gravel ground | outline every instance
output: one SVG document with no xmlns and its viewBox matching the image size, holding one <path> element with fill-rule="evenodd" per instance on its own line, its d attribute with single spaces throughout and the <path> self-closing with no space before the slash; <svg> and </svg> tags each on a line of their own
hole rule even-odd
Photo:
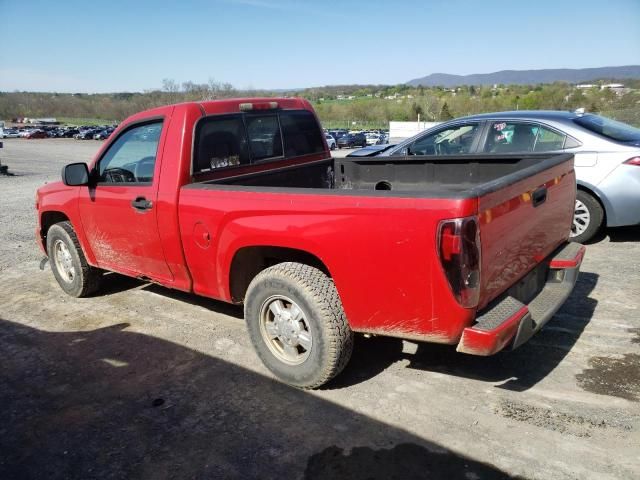
<svg viewBox="0 0 640 480">
<path fill-rule="evenodd" d="M 0 350 L 3 354 L 0 375 L 0 478 L 354 478 L 456 478 L 623 479 L 640 478 L 640 228 L 611 229 L 589 247 L 576 289 L 568 302 L 542 332 L 518 350 L 484 358 L 461 355 L 448 347 L 377 338 L 357 340 L 355 355 L 344 373 L 321 391 L 303 392 L 275 382 L 254 354 L 243 325 L 241 309 L 110 274 L 99 297 L 75 300 L 62 294 L 50 272 L 37 269 L 41 256 L 34 244 L 34 190 L 44 182 L 56 180 L 64 163 L 89 160 L 100 144 L 93 141 L 7 139 L 0 158 L 17 176 L 0 178 Z"/>
</svg>

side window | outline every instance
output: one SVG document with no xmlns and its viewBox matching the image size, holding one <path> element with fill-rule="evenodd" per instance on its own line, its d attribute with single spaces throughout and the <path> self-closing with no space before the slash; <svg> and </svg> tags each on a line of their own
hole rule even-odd
<svg viewBox="0 0 640 480">
<path fill-rule="evenodd" d="M 439 131 L 420 138 L 408 146 L 408 154 L 413 155 L 449 155 L 470 153 L 472 144 L 478 129 L 478 124 L 465 124 L 463 125 L 457 125 L 448 129 Z"/>
<path fill-rule="evenodd" d="M 127 183 L 152 183 L 159 139 L 162 131 L 162 122 L 158 121 L 137 126 L 125 131 L 109 148 L 104 156 L 100 160 L 98 169 L 99 173 L 99 182 L 116 184 Z"/>
<path fill-rule="evenodd" d="M 563 147 L 563 149 L 568 149 L 575 148 L 581 146 L 581 143 L 575 139 L 567 135 Z"/>
<path fill-rule="evenodd" d="M 510 153 L 533 152 L 535 146 L 538 133 L 541 127 L 539 125 L 519 122 L 498 121 L 491 123 L 484 150 L 487 153 Z"/>
<path fill-rule="evenodd" d="M 284 145 L 284 152 L 286 157 L 291 157 L 323 152 L 325 147 L 321 129 L 313 114 L 305 109 L 298 111 L 284 111 L 280 113 L 280 119 L 282 130 Z"/>
<path fill-rule="evenodd" d="M 246 137 L 244 123 L 240 114 L 227 116 L 206 118 L 199 123 L 195 136 L 194 174 L 221 168 L 249 164 L 250 158 L 248 144 Z"/>
<path fill-rule="evenodd" d="M 270 158 L 283 156 L 282 147 L 282 141 L 277 115 L 247 115 L 246 120 L 247 132 L 251 153 L 252 160 L 257 161 Z"/>
<path fill-rule="evenodd" d="M 549 129 L 545 127 L 541 126 L 538 129 L 538 134 L 533 151 L 536 152 L 545 152 L 558 150 L 562 150 L 564 147 L 566 135 L 560 133 Z"/>
</svg>

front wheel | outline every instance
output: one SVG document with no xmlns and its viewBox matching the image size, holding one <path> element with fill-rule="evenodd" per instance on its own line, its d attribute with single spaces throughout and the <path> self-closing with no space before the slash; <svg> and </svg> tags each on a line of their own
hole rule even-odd
<svg viewBox="0 0 640 480">
<path fill-rule="evenodd" d="M 581 190 L 577 191 L 574 215 L 570 238 L 573 242 L 583 243 L 588 241 L 593 238 L 602 226 L 604 218 L 604 212 L 602 207 L 598 201 L 590 194 Z"/>
<path fill-rule="evenodd" d="M 351 357 L 353 346 L 353 334 L 347 322 L 338 293 L 332 280 L 320 270 L 304 264 L 286 262 L 265 269 L 255 277 L 249 286 L 245 300 L 245 316 L 250 336 L 255 349 L 265 366 L 285 383 L 302 388 L 316 388 L 324 384 L 341 372 Z"/>
<path fill-rule="evenodd" d="M 91 267 L 87 262 L 74 230 L 70 222 L 61 222 L 52 226 L 47 233 L 46 247 L 53 274 L 61 288 L 69 295 L 75 297 L 83 297 L 88 296 L 98 290 L 102 274 L 101 270 Z"/>
</svg>

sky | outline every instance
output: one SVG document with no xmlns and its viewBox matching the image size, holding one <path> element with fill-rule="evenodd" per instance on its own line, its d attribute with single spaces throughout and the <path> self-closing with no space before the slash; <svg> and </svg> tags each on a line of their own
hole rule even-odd
<svg viewBox="0 0 640 480">
<path fill-rule="evenodd" d="M 124 1 L 0 0 L 0 91 L 112 92 L 117 91 L 142 91 L 161 87 L 163 79 L 204 84 L 210 79 L 231 84 L 240 89 L 282 89 L 344 84 L 398 84 L 433 73 L 469 74 L 511 69 L 578 68 L 640 64 L 640 0 L 448 0 L 364 1 L 242 0 Z"/>
</svg>

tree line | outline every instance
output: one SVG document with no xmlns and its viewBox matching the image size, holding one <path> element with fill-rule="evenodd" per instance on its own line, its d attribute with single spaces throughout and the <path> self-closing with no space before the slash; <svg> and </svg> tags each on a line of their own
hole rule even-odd
<svg viewBox="0 0 640 480">
<path fill-rule="evenodd" d="M 492 111 L 541 109 L 564 110 L 584 108 L 588 111 L 601 113 L 640 126 L 640 80 L 626 80 L 624 92 L 616 92 L 607 88 L 601 89 L 598 84 L 585 90 L 563 82 L 540 85 L 463 86 L 455 89 L 438 87 L 415 87 L 407 85 L 350 85 L 319 87 L 293 91 L 238 90 L 230 84 L 212 80 L 202 84 L 164 79 L 160 88 L 143 92 L 128 92 L 101 94 L 34 92 L 0 92 L 0 118 L 9 119 L 20 117 L 62 117 L 103 119 L 107 121 L 119 121 L 136 112 L 162 105 L 187 101 L 209 100 L 242 96 L 299 96 L 311 101 L 321 120 L 328 124 L 359 122 L 384 125 L 393 120 L 406 121 L 441 121 L 456 117 Z"/>
</svg>

